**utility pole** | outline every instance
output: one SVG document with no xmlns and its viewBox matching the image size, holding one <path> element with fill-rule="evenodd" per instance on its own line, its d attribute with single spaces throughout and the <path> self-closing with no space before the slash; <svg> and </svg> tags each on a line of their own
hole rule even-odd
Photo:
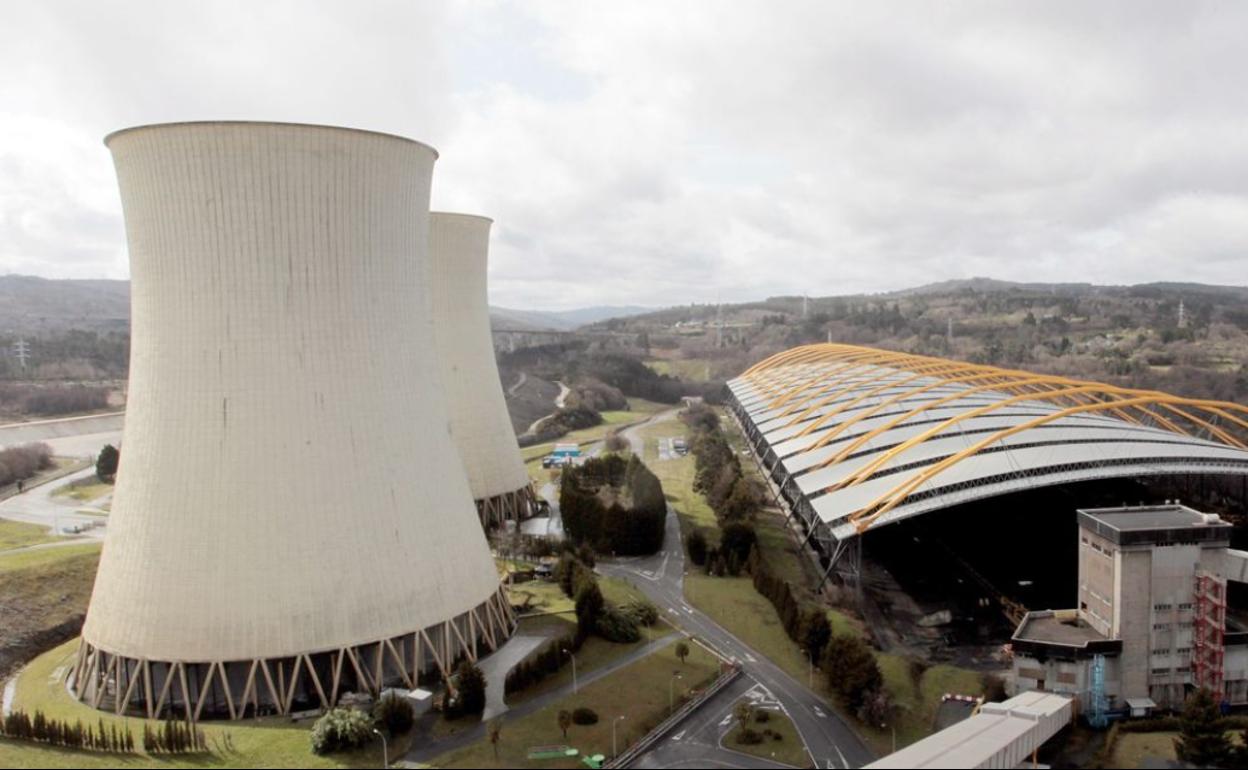
<svg viewBox="0 0 1248 770">
<path fill-rule="evenodd" d="M 716 348 L 722 348 L 722 331 L 723 327 L 722 316 L 722 303 L 717 297 L 717 302 L 716 319 L 715 323 L 716 327 Z"/>
<path fill-rule="evenodd" d="M 24 371 L 27 367 L 27 362 L 30 355 L 30 345 L 26 340 L 22 339 L 14 343 L 14 354 Z"/>
<path fill-rule="evenodd" d="M 947 341 L 950 346 L 952 346 L 953 338 L 953 318 L 949 317 L 947 320 Z"/>
<path fill-rule="evenodd" d="M 804 319 L 808 317 L 809 303 L 809 299 L 807 295 L 803 295 L 802 316 Z"/>
<path fill-rule="evenodd" d="M 1178 315 L 1177 324 L 1178 328 L 1183 329 L 1187 327 L 1187 321 L 1184 302 L 1181 298 L 1180 300 L 1178 310 Z"/>
</svg>

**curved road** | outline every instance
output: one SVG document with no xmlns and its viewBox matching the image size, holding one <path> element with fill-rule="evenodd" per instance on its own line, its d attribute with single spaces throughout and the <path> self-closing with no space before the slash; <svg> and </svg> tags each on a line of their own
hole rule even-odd
<svg viewBox="0 0 1248 770">
<path fill-rule="evenodd" d="M 747 679 L 762 685 L 789 715 L 804 740 L 816 766 L 830 768 L 860 767 L 874 760 L 874 755 L 859 737 L 841 718 L 831 711 L 820 696 L 685 601 L 683 591 L 685 563 L 678 517 L 669 505 L 663 550 L 649 557 L 599 562 L 598 571 L 633 583 L 678 625 L 725 656 L 738 661 Z M 640 439 L 631 429 L 625 432 L 637 452 Z M 673 418 L 675 410 L 655 416 L 654 421 Z M 648 754 L 642 758 L 641 766 L 651 766 Z M 665 747 L 666 739 L 654 753 Z"/>
</svg>

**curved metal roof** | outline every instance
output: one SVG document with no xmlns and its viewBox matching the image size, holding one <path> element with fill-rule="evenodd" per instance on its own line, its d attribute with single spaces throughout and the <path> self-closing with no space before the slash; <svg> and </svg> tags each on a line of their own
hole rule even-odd
<svg viewBox="0 0 1248 770">
<path fill-rule="evenodd" d="M 965 502 L 1032 488 L 1093 479 L 1188 473 L 1248 474 L 1248 407 L 1228 402 L 1185 398 L 1164 393 L 849 345 L 821 344 L 796 348 L 771 356 L 729 383 L 738 411 L 760 454 L 789 491 L 800 494 L 837 538 L 851 537 L 873 526 Z"/>
</svg>

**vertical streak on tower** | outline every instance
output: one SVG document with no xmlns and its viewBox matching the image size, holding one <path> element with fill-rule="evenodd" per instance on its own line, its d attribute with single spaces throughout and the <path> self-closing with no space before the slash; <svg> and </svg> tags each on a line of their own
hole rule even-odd
<svg viewBox="0 0 1248 770">
<path fill-rule="evenodd" d="M 487 272 L 490 219 L 472 215 L 433 212 L 430 216 L 430 265 L 438 359 L 446 388 L 452 434 L 462 459 L 483 526 L 491 526 L 506 520 L 518 520 L 529 513 L 533 498 L 532 486 L 521 458 L 505 402 L 492 344 L 488 305 Z"/>
</svg>

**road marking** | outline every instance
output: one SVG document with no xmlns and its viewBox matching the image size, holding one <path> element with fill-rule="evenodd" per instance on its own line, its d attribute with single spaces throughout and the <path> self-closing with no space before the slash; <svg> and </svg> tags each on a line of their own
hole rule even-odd
<svg viewBox="0 0 1248 770">
<path fill-rule="evenodd" d="M 672 736 L 671 740 L 676 741 L 680 741 L 687 730 L 683 730 L 673 736 Z"/>
<path fill-rule="evenodd" d="M 849 764 L 843 754 L 840 750 L 839 747 L 834 744 L 833 743 L 833 747 L 836 751 L 840 759 L 842 764 L 845 768 L 849 768 Z"/>
<path fill-rule="evenodd" d="M 827 715 L 817 706 L 813 706 L 813 710 L 818 717 L 822 718 L 826 718 Z"/>
</svg>

